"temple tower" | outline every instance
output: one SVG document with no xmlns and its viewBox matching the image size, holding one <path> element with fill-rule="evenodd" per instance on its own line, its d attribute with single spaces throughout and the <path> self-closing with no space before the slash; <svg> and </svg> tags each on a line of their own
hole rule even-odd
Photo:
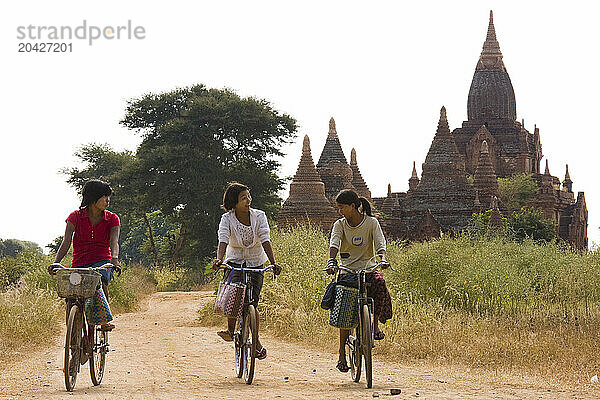
<svg viewBox="0 0 600 400">
<path fill-rule="evenodd" d="M 335 121 L 332 117 L 329 122 L 329 132 L 325 144 L 318 162 L 316 166 L 317 170 L 322 181 L 325 185 L 325 195 L 332 202 L 336 196 L 342 189 L 355 189 L 352 184 L 353 174 L 351 167 L 348 164 L 343 152 L 336 129 Z"/>
<path fill-rule="evenodd" d="M 568 168 L 568 164 L 566 164 L 566 167 L 565 178 L 563 182 L 563 190 L 569 193 L 573 193 L 572 189 L 572 185 L 573 183 L 570 177 Z"/>
<path fill-rule="evenodd" d="M 356 152 L 354 148 L 352 148 L 351 153 L 351 158 L 350 165 L 352 172 L 352 184 L 356 191 L 360 196 L 364 197 L 370 201 L 371 201 L 371 193 L 363 178 L 357 165 Z"/>
<path fill-rule="evenodd" d="M 413 161 L 413 168 L 411 176 L 411 178 L 409 178 L 409 192 L 410 192 L 414 191 L 417 187 L 420 181 L 416 170 L 416 163 L 417 162 Z"/>
<path fill-rule="evenodd" d="M 437 130 L 423 165 L 421 180 L 411 195 L 406 197 L 404 208 L 403 220 L 409 229 L 417 229 L 418 222 L 422 220 L 428 210 L 440 225 L 442 230 L 459 231 L 466 228 L 471 220 L 475 195 L 474 190 L 468 182 L 461 161 L 453 136 L 450 132 L 447 119 L 445 106 L 440 109 L 440 117 Z"/>
<path fill-rule="evenodd" d="M 497 178 L 489 155 L 488 146 L 486 141 L 482 141 L 481 150 L 477 166 L 475 171 L 473 184 L 478 194 L 479 200 L 484 210 L 489 210 L 492 206 L 492 198 L 499 197 Z"/>
<path fill-rule="evenodd" d="M 314 225 L 318 226 L 325 230 L 331 229 L 332 225 L 339 217 L 338 213 L 333 207 L 325 195 L 325 187 L 318 174 L 313 162 L 311 153 L 309 136 L 305 136 L 303 143 L 302 153 L 297 171 L 290 185 L 289 197 L 285 201 L 277 216 L 277 221 L 280 226 L 292 225 L 309 222 Z"/>
<path fill-rule="evenodd" d="M 468 97 L 467 112 L 469 121 L 478 121 L 483 124 L 493 119 L 506 119 L 512 121 L 516 121 L 516 104 L 514 92 L 510 78 L 503 62 L 503 58 L 497 38 L 493 22 L 493 13 L 491 10 L 487 34 L 471 85 Z"/>
</svg>

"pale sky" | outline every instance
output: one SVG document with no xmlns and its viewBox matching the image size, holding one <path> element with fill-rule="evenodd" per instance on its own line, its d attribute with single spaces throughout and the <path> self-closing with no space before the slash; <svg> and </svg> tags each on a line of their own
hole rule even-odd
<svg viewBox="0 0 600 400">
<path fill-rule="evenodd" d="M 35 241 L 43 246 L 64 232 L 64 219 L 79 203 L 78 195 L 57 171 L 75 164 L 75 149 L 90 142 L 107 143 L 117 150 L 134 150 L 141 139 L 120 126 L 127 99 L 199 83 L 212 87 L 235 89 L 239 95 L 266 98 L 277 109 L 298 119 L 298 141 L 286 148 L 281 175 L 293 176 L 299 160 L 303 135 L 310 135 L 313 158 L 317 162 L 326 138 L 329 118 L 334 116 L 340 141 L 348 159 L 351 147 L 356 147 L 359 169 L 374 196 L 384 196 L 389 182 L 393 191 L 406 191 L 414 159 L 419 170 L 434 136 L 441 106 L 446 105 L 451 130 L 466 120 L 468 91 L 487 30 L 489 10 L 493 9 L 497 36 L 515 92 L 518 120 L 525 119 L 525 127 L 532 133 L 535 123 L 540 129 L 543 152 L 549 162 L 550 172 L 563 180 L 567 162 L 575 191 L 584 191 L 589 212 L 588 237 L 600 243 L 600 191 L 596 179 L 600 130 L 597 123 L 600 86 L 598 42 L 598 2 L 450 1 L 408 2 L 292 1 L 162 2 L 109 0 L 99 3 L 75 1 L 24 1 L 4 3 L 0 20 L 2 137 L 0 148 L 0 208 L 5 213 L 0 220 L 0 237 Z M 145 28 L 145 40 L 97 40 L 93 45 L 74 39 L 72 53 L 18 53 L 17 26 L 80 26 L 85 18 L 87 24 L 101 27 L 131 24 Z"/>
</svg>

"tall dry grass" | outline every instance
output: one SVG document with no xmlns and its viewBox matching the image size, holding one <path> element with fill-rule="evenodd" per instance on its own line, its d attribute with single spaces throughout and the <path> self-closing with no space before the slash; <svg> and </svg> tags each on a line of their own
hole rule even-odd
<svg viewBox="0 0 600 400">
<path fill-rule="evenodd" d="M 600 341 L 600 255 L 596 252 L 585 254 L 570 251 L 553 244 L 537 245 L 532 242 L 514 243 L 500 239 L 472 240 L 465 238 L 446 239 L 405 247 L 397 243 L 388 243 L 388 258 L 395 268 L 384 272 L 393 303 L 394 317 L 382 327 L 388 336 L 376 346 L 375 356 L 397 361 L 424 360 L 437 363 L 458 365 L 496 371 L 521 372 L 570 383 L 586 381 L 600 369 L 600 354 L 594 350 Z M 263 289 L 260 309 L 264 320 L 263 325 L 272 335 L 311 344 L 334 352 L 337 348 L 337 330 L 328 325 L 328 312 L 318 306 L 328 279 L 322 271 L 328 257 L 328 241 L 323 233 L 307 226 L 290 230 L 272 230 L 272 243 L 279 262 L 285 265 L 284 273 L 275 279 L 267 275 Z M 199 311 L 201 324 L 224 323 L 222 318 L 213 316 L 212 305 L 208 304 Z"/>
<path fill-rule="evenodd" d="M 55 337 L 61 308 L 56 298 L 55 293 L 50 290 L 37 288 L 26 282 L 22 282 L 0 293 L 0 360 L 7 359 L 17 351 L 21 349 L 41 345 L 47 342 L 49 338 Z"/>
<path fill-rule="evenodd" d="M 10 277 L 0 289 L 0 360 L 6 360 L 22 351 L 46 345 L 61 332 L 60 327 L 64 322 L 64 301 L 57 296 L 56 291 L 55 279 L 47 273 L 47 266 L 52 263 L 51 257 L 30 253 L 25 253 L 13 258 L 0 259 L 0 276 Z M 155 290 L 156 283 L 151 273 L 139 265 L 124 270 L 122 276 L 110 282 L 109 288 L 111 309 L 116 313 L 134 311 L 143 299 Z M 64 262 L 69 265 L 69 259 Z"/>
</svg>

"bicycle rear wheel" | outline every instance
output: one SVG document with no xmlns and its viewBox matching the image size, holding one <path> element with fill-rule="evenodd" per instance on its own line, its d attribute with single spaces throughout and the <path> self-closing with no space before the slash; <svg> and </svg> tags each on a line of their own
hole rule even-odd
<svg viewBox="0 0 600 400">
<path fill-rule="evenodd" d="M 372 359 L 373 337 L 373 329 L 371 319 L 371 315 L 369 310 L 368 305 L 364 304 L 362 308 L 362 323 L 361 342 L 362 352 L 364 357 L 365 363 L 365 373 L 367 384 L 367 388 L 372 388 Z"/>
<path fill-rule="evenodd" d="M 67 322 L 67 328 L 64 353 L 64 363 L 63 367 L 64 373 L 66 390 L 70 392 L 74 389 L 78 372 L 80 367 L 80 357 L 82 349 L 82 333 L 83 317 L 81 313 L 82 312 L 77 305 L 73 305 L 70 310 Z"/>
<path fill-rule="evenodd" d="M 256 349 L 258 338 L 255 307 L 253 305 L 249 305 L 247 311 L 247 318 L 248 322 L 246 326 L 247 330 L 247 335 L 246 348 L 245 346 L 247 367 L 244 372 L 244 377 L 246 384 L 250 385 L 253 379 L 256 359 Z"/>
<path fill-rule="evenodd" d="M 106 355 L 108 351 L 108 332 L 100 330 L 97 326 L 94 330 L 93 347 L 90 357 L 89 364 L 90 362 L 90 374 L 92 382 L 95 386 L 100 385 L 101 381 L 102 381 L 105 369 Z"/>
<path fill-rule="evenodd" d="M 245 347 L 247 342 L 248 329 L 246 328 L 247 320 L 246 315 L 243 313 L 241 317 L 237 321 L 236 326 L 236 330 L 234 334 L 234 345 L 236 368 L 236 373 L 238 378 L 244 377 L 244 371 L 247 367 L 247 363 Z"/>
</svg>

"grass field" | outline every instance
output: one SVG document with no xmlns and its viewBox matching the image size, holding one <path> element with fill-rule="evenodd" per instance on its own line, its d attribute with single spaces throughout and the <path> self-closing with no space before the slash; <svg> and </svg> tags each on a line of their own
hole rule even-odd
<svg viewBox="0 0 600 400">
<path fill-rule="evenodd" d="M 393 303 L 394 317 L 382 327 L 387 336 L 376 348 L 376 356 L 397 361 L 425 360 L 429 362 L 458 365 L 496 371 L 525 373 L 569 383 L 588 381 L 600 365 L 600 356 L 595 349 L 600 340 L 600 255 L 596 252 L 585 254 L 570 251 L 554 244 L 538 245 L 527 241 L 520 244 L 497 239 L 473 240 L 467 238 L 445 239 L 406 247 L 401 243 L 388 243 L 388 258 L 395 269 L 384 272 Z M 272 335 L 304 342 L 333 351 L 337 349 L 337 330 L 327 325 L 328 312 L 318 306 L 328 279 L 322 271 L 328 256 L 328 241 L 320 231 L 309 228 L 297 228 L 290 231 L 272 231 L 272 241 L 277 260 L 285 266 L 284 273 L 274 280 L 268 275 L 265 280 L 260 307 L 264 321 L 263 325 Z M 211 304 L 200 309 L 200 322 L 209 325 L 223 322 L 223 318 L 213 315 Z"/>
<path fill-rule="evenodd" d="M 25 251 L 15 258 L 0 259 L 0 276 L 9 277 L 0 288 L 0 360 L 9 359 L 18 352 L 39 346 L 45 346 L 50 338 L 54 338 L 60 331 L 60 325 L 64 323 L 64 300 L 57 297 L 54 278 L 48 275 L 47 268 L 53 261 L 48 257 Z M 111 309 L 115 313 L 133 311 L 145 296 L 154 291 L 156 283 L 152 275 L 139 265 L 125 270 L 120 277 L 111 281 L 109 288 Z M 70 260 L 66 260 L 63 264 L 68 265 Z"/>
</svg>

